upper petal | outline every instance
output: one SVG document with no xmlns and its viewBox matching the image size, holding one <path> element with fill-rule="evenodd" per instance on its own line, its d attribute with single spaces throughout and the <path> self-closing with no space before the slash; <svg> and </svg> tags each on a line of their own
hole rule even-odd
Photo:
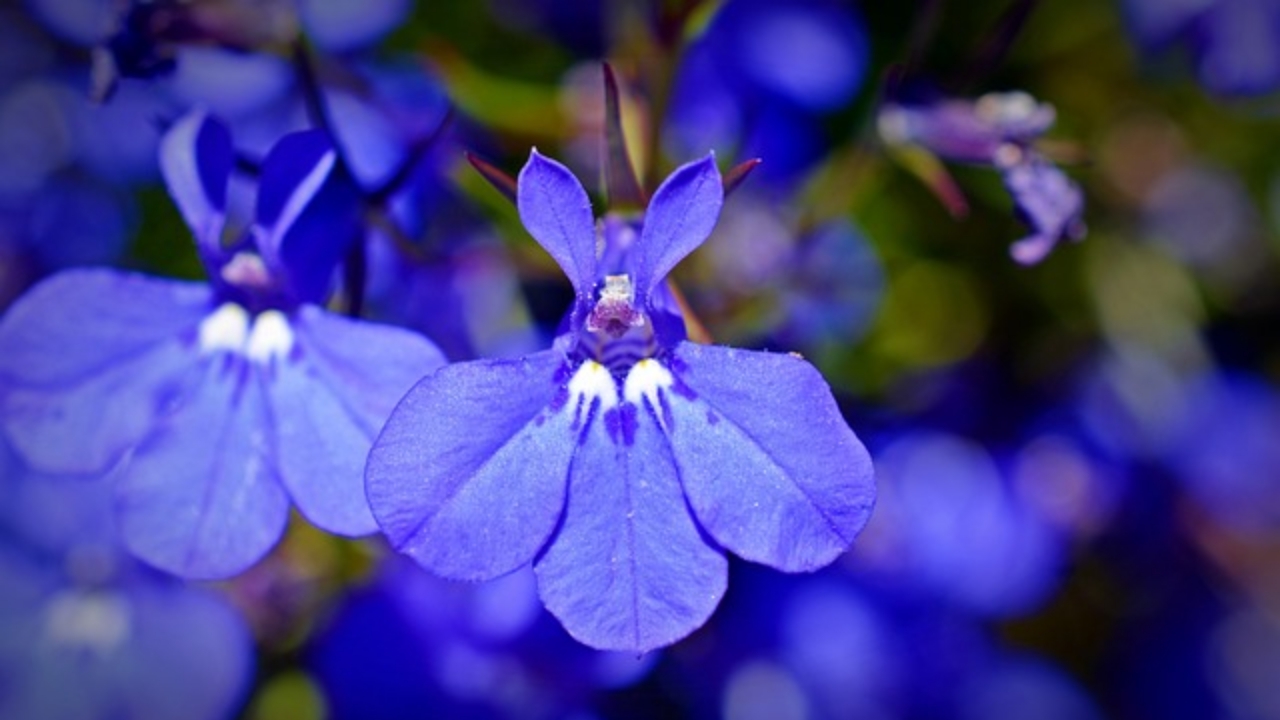
<svg viewBox="0 0 1280 720">
<path fill-rule="evenodd" d="M 225 219 L 227 187 L 236 158 L 229 131 L 223 123 L 199 109 L 189 113 L 172 126 L 162 139 L 160 150 L 160 165 L 168 190 L 191 230 L 202 255 L 207 259 L 218 257 L 221 253 L 220 242 Z"/>
<path fill-rule="evenodd" d="M 291 329 L 295 333 L 294 351 L 276 367 L 268 384 L 280 476 L 300 511 L 314 524 L 327 531 L 347 535 L 363 535 L 378 529 L 366 500 L 363 472 L 370 446 L 397 402 L 420 378 L 444 364 L 442 354 L 425 338 L 408 330 L 339 317 L 307 304 L 297 312 Z"/>
<path fill-rule="evenodd" d="M 321 131 L 310 130 L 288 134 L 274 146 L 263 161 L 255 213 L 260 235 L 258 239 L 259 250 L 269 267 L 286 278 L 295 300 L 321 304 L 327 296 L 335 270 L 353 241 L 359 240 L 361 229 L 361 200 L 353 179 L 337 165 L 337 151 Z"/>
<path fill-rule="evenodd" d="M 121 535 L 134 555 L 166 571 L 186 577 L 202 579 L 226 578 L 241 572 L 265 555 L 283 533 L 289 510 L 288 497 L 275 476 L 273 462 L 269 455 L 269 425 L 261 388 L 248 361 L 226 353 L 206 361 L 199 389 L 162 421 L 151 436 L 116 470 Z"/>
<path fill-rule="evenodd" d="M 876 498 L 873 469 L 869 454 L 844 421 L 825 381 L 810 364 L 794 356 L 685 343 L 676 348 L 678 384 L 656 397 L 670 408 L 666 429 L 688 500 L 702 526 L 722 545 L 742 557 L 787 571 L 805 571 L 823 567 L 847 549 L 868 519 Z"/>
<path fill-rule="evenodd" d="M 517 205 L 522 222 L 530 234 L 556 261 L 565 272 L 580 298 L 591 296 L 597 279 L 597 245 L 594 220 L 589 199 L 586 192 L 575 176 L 563 164 L 539 154 L 535 148 L 518 178 Z"/>
<path fill-rule="evenodd" d="M 367 496 L 374 515 L 393 546 L 438 575 L 459 579 L 480 580 L 496 577 L 529 562 L 545 542 L 561 513 L 569 462 L 577 442 L 568 407 L 553 408 L 553 400 L 564 391 L 563 358 L 557 351 L 546 351 L 516 360 L 478 361 L 446 366 L 419 382 L 395 408 L 370 452 L 365 474 Z"/>
<path fill-rule="evenodd" d="M 643 652 L 678 641 L 700 627 L 714 611 L 727 585 L 727 562 L 723 554 L 701 532 L 689 512 L 671 454 L 652 416 L 632 403 L 622 403 L 588 431 L 573 461 L 567 505 L 561 526 L 535 565 L 542 601 L 575 639 L 599 649 Z"/>
<path fill-rule="evenodd" d="M 685 164 L 673 172 L 655 192 L 645 213 L 641 235 L 635 250 L 638 254 L 635 285 L 638 298 L 647 298 L 656 284 L 662 282 L 676 264 L 705 241 L 716 224 L 724 197 L 721 178 L 712 153 L 702 159 Z"/>
</svg>

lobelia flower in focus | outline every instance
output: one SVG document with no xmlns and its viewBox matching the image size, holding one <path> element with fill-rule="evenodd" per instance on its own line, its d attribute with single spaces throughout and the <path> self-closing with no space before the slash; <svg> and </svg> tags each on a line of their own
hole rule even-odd
<svg viewBox="0 0 1280 720">
<path fill-rule="evenodd" d="M 1080 240 L 1086 231 L 1083 219 L 1083 195 L 1079 187 L 1033 145 L 1054 124 L 1055 110 L 1024 93 L 1016 92 L 990 93 L 974 101 L 953 99 L 929 103 L 889 102 L 880 110 L 877 121 L 881 137 L 893 148 L 918 148 L 945 160 L 991 166 L 999 171 L 1013 200 L 1016 215 L 1033 231 L 1009 248 L 1014 260 L 1026 265 L 1038 263 L 1063 239 Z M 956 212 L 963 212 L 964 203 L 935 159 L 923 161 L 925 178 Z"/>
<path fill-rule="evenodd" d="M 608 214 L 595 222 L 586 191 L 566 168 L 534 151 L 518 179 L 516 198 L 523 224 L 568 275 L 577 297 L 553 348 L 518 359 L 477 361 L 450 365 L 423 379 L 398 405 L 370 452 L 365 485 L 374 514 L 393 546 L 441 577 L 486 581 L 532 563 L 543 603 L 577 640 L 597 648 L 642 652 L 678 641 L 702 625 L 718 604 L 728 582 L 725 551 L 786 571 L 809 571 L 827 565 L 847 549 L 867 521 L 876 496 L 870 456 L 842 418 L 828 385 L 811 365 L 797 357 L 686 342 L 684 320 L 665 278 L 675 265 L 708 238 L 723 203 L 722 178 L 711 156 L 676 169 L 657 190 L 642 218 Z"/>
<path fill-rule="evenodd" d="M 340 259 L 359 230 L 359 202 L 323 134 L 312 130 L 283 137 L 262 163 L 254 223 L 242 239 L 225 246 L 226 190 L 235 157 L 229 134 L 220 122 L 197 111 L 180 120 L 163 139 L 161 164 L 170 192 L 191 229 L 211 282 L 182 282 L 105 269 L 67 271 L 51 277 L 20 298 L 0 322 L 0 424 L 25 462 L 44 473 L 110 474 L 115 484 L 121 534 L 130 551 L 148 563 L 186 577 L 217 578 L 237 574 L 262 557 L 282 535 L 292 502 L 316 526 L 341 535 L 364 535 L 377 529 L 364 497 L 361 469 L 372 439 L 396 400 L 422 375 L 444 362 L 438 350 L 420 335 L 330 314 L 321 307 Z"/>
</svg>

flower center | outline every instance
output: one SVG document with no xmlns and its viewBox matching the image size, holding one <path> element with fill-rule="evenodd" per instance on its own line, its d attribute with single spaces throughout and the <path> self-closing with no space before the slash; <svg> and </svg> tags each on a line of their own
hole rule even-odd
<svg viewBox="0 0 1280 720">
<path fill-rule="evenodd" d="M 266 363 L 274 359 L 286 357 L 294 345 L 294 335 L 286 317 L 279 310 L 266 310 L 252 317 L 242 305 L 232 302 L 226 302 L 202 321 L 199 327 L 198 344 L 202 353 L 229 352 L 245 357 L 254 362 Z"/>
<path fill-rule="evenodd" d="M 620 379 L 639 360 L 652 356 L 656 352 L 653 328 L 645 312 L 636 306 L 633 282 L 630 274 L 606 275 L 595 304 L 585 321 L 582 336 L 586 356 L 595 359 Z"/>
</svg>

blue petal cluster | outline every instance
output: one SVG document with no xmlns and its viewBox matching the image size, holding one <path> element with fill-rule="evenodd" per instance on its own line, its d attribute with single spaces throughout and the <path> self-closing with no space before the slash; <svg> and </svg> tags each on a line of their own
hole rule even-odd
<svg viewBox="0 0 1280 720">
<path fill-rule="evenodd" d="M 312 131 L 285 136 L 262 162 L 254 219 L 241 228 L 227 218 L 227 187 L 236 159 L 228 132 L 217 120 L 197 111 L 177 123 L 164 137 L 161 164 L 170 191 L 192 231 L 210 278 L 208 283 L 183 282 L 106 269 L 66 270 L 30 290 L 0 322 L 0 412 L 4 430 L 26 462 L 43 472 L 112 475 L 124 541 L 137 556 L 158 567 L 187 577 L 218 578 L 237 574 L 261 558 L 282 535 L 292 503 L 315 525 L 342 535 L 364 535 L 377 529 L 364 498 L 361 474 L 365 453 L 394 402 L 419 376 L 444 362 L 437 348 L 416 334 L 348 319 L 323 310 L 336 265 L 359 230 L 359 202 L 323 134 Z"/>
<path fill-rule="evenodd" d="M 543 602 L 575 638 L 596 648 L 645 651 L 675 642 L 702 625 L 722 598 L 728 577 L 724 551 L 787 571 L 808 571 L 824 566 L 845 551 L 866 522 L 876 496 L 869 454 L 843 420 L 827 385 L 812 366 L 796 356 L 694 344 L 686 341 L 683 318 L 665 280 L 673 268 L 711 234 L 723 202 L 722 180 L 711 156 L 679 168 L 659 187 L 640 221 L 609 214 L 596 223 L 587 194 L 570 170 L 534 151 L 518 179 L 517 200 L 522 222 L 567 274 L 576 294 L 562 333 L 551 349 L 514 360 L 488 360 L 450 365 L 423 379 L 395 408 L 369 456 L 365 484 L 373 513 L 392 544 L 438 575 L 486 581 L 532 563 Z"/>
</svg>

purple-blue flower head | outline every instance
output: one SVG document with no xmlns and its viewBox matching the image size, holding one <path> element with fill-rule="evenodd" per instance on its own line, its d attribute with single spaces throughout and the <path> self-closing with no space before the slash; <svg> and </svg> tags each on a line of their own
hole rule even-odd
<svg viewBox="0 0 1280 720">
<path fill-rule="evenodd" d="M 358 234 L 359 206 L 322 135 L 310 131 L 284 137 L 262 163 L 255 219 L 237 241 L 227 244 L 226 189 L 234 161 L 229 132 L 217 121 L 197 111 L 178 122 L 164 138 L 161 163 L 169 189 L 192 230 L 211 282 L 182 282 L 105 269 L 67 271 L 47 279 L 15 303 L 0 323 L 0 425 L 31 466 L 50 473 L 112 474 L 124 541 L 137 556 L 160 568 L 188 577 L 213 578 L 237 574 L 263 556 L 283 533 L 291 503 L 318 527 L 343 535 L 362 535 L 377 529 L 364 497 L 360 471 L 371 441 L 397 399 L 423 374 L 443 363 L 438 349 L 417 334 L 333 315 L 321 308 L 344 250 Z"/>
<path fill-rule="evenodd" d="M 242 701 L 253 675 L 253 647 L 250 632 L 234 608 L 215 592 L 168 578 L 129 559 L 117 545 L 110 488 L 73 477 L 37 476 L 14 457 L 7 443 L 0 440 L 0 623 L 0 717 L 39 720 L 78 720 L 117 717 L 157 720 L 179 717 L 204 720 L 230 718 Z"/>
<path fill-rule="evenodd" d="M 912 146 L 921 148 L 945 160 L 991 166 L 999 171 L 1014 202 L 1015 213 L 1032 232 L 1009 249 L 1015 261 L 1028 265 L 1040 262 L 1062 239 L 1079 240 L 1084 236 L 1083 193 L 1062 171 L 1035 148 L 1034 142 L 1051 127 L 1055 119 L 1055 109 L 1021 92 L 988 93 L 974 101 L 952 99 L 929 103 L 888 103 L 881 110 L 877 118 L 880 135 L 891 146 Z"/>
<path fill-rule="evenodd" d="M 524 225 L 566 272 L 577 297 L 554 348 L 517 359 L 453 364 L 425 378 L 400 402 L 374 445 L 365 474 L 372 511 L 393 545 L 436 574 L 457 579 L 486 581 L 532 562 L 543 603 L 575 638 L 595 648 L 644 651 L 675 642 L 701 626 L 716 607 L 727 585 L 726 551 L 787 571 L 809 571 L 828 564 L 848 548 L 867 520 L 876 496 L 870 457 L 844 421 L 826 383 L 812 366 L 798 357 L 686 342 L 683 319 L 665 281 L 670 270 L 709 236 L 723 203 L 722 179 L 711 156 L 679 168 L 658 188 L 641 220 L 609 214 L 596 223 L 586 191 L 565 167 L 534 152 L 519 177 L 516 202 Z"/>
<path fill-rule="evenodd" d="M 1256 94 L 1268 92 L 1280 85 L 1280 3 L 1269 0 L 1125 0 L 1123 4 L 1128 25 L 1138 41 L 1151 50 L 1181 40 L 1191 47 L 1200 81 L 1212 91 L 1223 94 Z"/>
</svg>

